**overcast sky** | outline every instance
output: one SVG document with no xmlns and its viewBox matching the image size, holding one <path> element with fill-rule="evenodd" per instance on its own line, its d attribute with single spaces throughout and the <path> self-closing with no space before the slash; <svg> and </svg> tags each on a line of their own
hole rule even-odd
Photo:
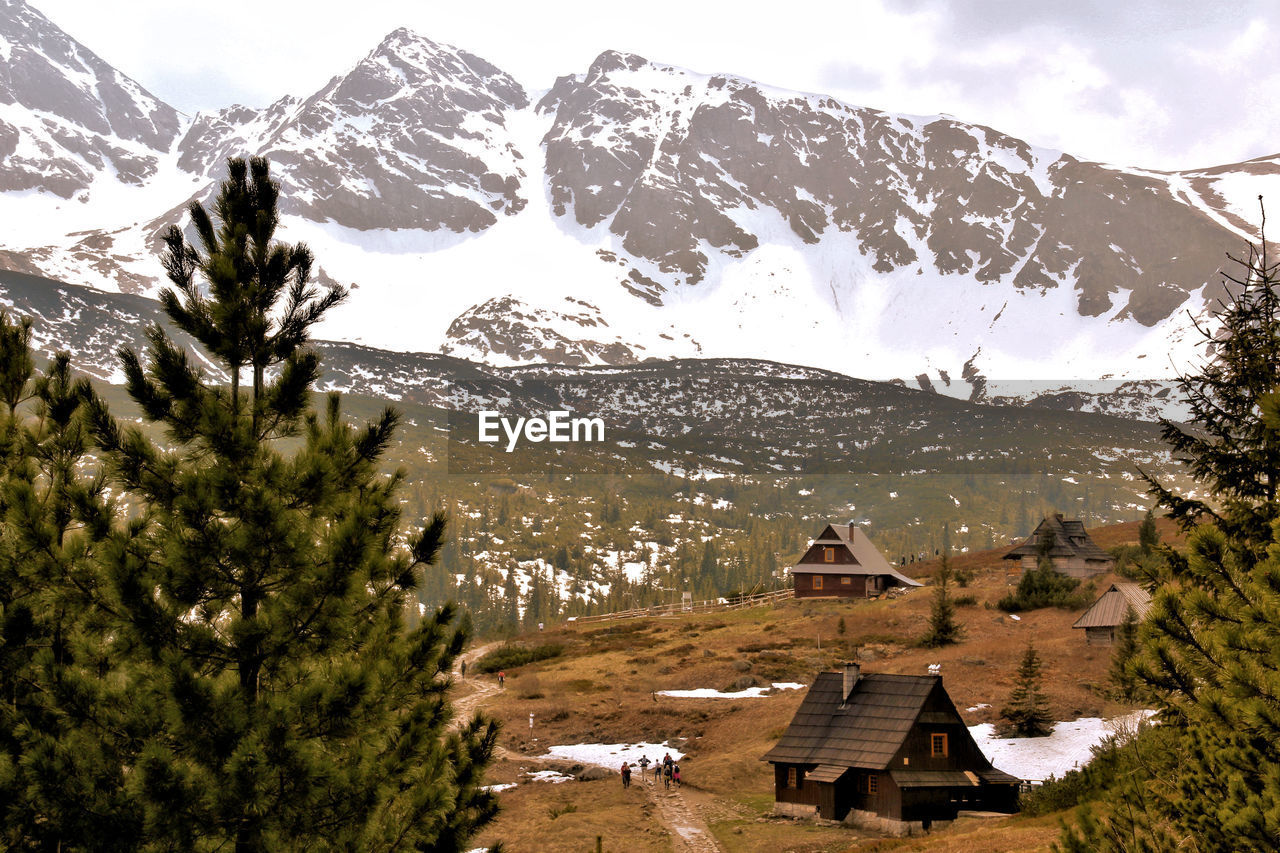
<svg viewBox="0 0 1280 853">
<path fill-rule="evenodd" d="M 32 5 L 95 52 L 184 113 L 238 103 L 262 107 L 284 94 L 307 95 L 351 67 L 397 26 L 474 52 L 512 74 L 531 92 L 549 87 L 557 75 L 581 73 L 602 50 L 618 49 L 706 73 L 729 72 L 785 88 L 833 95 L 851 104 L 922 115 L 944 113 L 1087 158 L 1153 168 L 1193 168 L 1280 153 L 1280 64 L 1273 59 L 1280 34 L 1280 4 L 1267 0 L 1216 2 L 1209 0 L 969 0 L 872 0 L 756 2 L 664 0 L 616 5 L 598 0 L 442 2 L 243 0 L 174 5 L 171 0 L 32 0 Z"/>
</svg>

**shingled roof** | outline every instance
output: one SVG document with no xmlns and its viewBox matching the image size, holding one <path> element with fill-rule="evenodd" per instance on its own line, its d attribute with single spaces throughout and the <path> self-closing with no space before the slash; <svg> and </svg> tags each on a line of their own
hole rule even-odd
<svg viewBox="0 0 1280 853">
<path fill-rule="evenodd" d="M 1094 628 L 1115 627 L 1121 625 L 1128 610 L 1132 608 L 1138 621 L 1144 618 L 1151 606 L 1151 596 L 1146 590 L 1134 583 L 1116 582 L 1094 602 L 1092 606 L 1081 615 L 1072 627 L 1077 628 Z"/>
<path fill-rule="evenodd" d="M 905 586 L 919 587 L 923 584 L 895 570 L 874 545 L 863 531 L 854 525 L 842 524 L 828 524 L 813 544 L 818 545 L 832 545 L 847 549 L 854 559 L 854 563 L 827 563 L 799 562 L 790 571 L 815 574 L 861 575 L 889 575 Z"/>
<path fill-rule="evenodd" d="M 1004 555 L 1004 559 L 1019 559 L 1025 556 L 1039 556 L 1042 552 L 1042 543 L 1050 533 L 1053 537 L 1053 542 L 1047 553 L 1050 558 L 1061 558 L 1082 557 L 1087 560 L 1112 561 L 1112 556 L 1093 541 L 1085 529 L 1082 520 L 1065 520 L 1062 514 L 1058 513 L 1046 517 L 1026 541 Z"/>
<path fill-rule="evenodd" d="M 848 702 L 843 704 L 843 674 L 836 672 L 820 673 L 779 742 L 762 757 L 766 761 L 880 769 L 887 767 L 922 710 L 931 692 L 941 681 L 940 676 L 919 676 L 872 674 L 860 677 Z"/>
</svg>

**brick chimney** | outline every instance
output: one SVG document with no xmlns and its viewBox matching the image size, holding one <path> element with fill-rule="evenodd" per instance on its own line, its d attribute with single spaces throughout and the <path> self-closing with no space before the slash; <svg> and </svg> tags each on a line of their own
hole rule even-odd
<svg viewBox="0 0 1280 853">
<path fill-rule="evenodd" d="M 860 665 L 853 662 L 845 662 L 843 669 L 843 702 L 847 702 L 860 678 Z"/>
</svg>

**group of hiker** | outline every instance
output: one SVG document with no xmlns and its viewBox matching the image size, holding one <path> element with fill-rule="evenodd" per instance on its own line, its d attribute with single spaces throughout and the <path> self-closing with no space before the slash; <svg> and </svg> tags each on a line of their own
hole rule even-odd
<svg viewBox="0 0 1280 853">
<path fill-rule="evenodd" d="M 681 781 L 681 772 L 679 766 L 668 753 L 663 758 L 660 762 L 651 762 L 647 756 L 643 756 L 636 763 L 640 768 L 641 776 L 645 773 L 649 764 L 653 763 L 654 769 L 654 784 L 661 780 L 666 788 L 670 788 L 673 783 L 679 788 Z M 623 761 L 620 771 L 624 789 L 629 788 L 632 772 L 630 763 Z"/>
</svg>

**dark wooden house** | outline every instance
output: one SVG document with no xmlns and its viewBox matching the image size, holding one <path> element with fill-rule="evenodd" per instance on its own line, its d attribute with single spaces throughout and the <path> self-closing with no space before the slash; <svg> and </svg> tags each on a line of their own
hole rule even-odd
<svg viewBox="0 0 1280 853">
<path fill-rule="evenodd" d="M 1066 520 L 1060 512 L 1044 518 L 1027 540 L 1004 555 L 1004 560 L 1018 560 L 1017 573 L 1036 568 L 1041 555 L 1047 555 L 1057 571 L 1070 577 L 1083 578 L 1090 577 L 1110 571 L 1114 566 L 1114 558 L 1092 540 L 1080 520 Z"/>
<path fill-rule="evenodd" d="M 843 672 L 820 672 L 779 742 L 762 757 L 774 766 L 776 812 L 844 821 L 896 834 L 925 830 L 956 817 L 960 810 L 1016 812 L 1019 779 L 994 768 L 978 747 L 942 685 L 941 675 L 914 676 L 879 674 L 861 675 L 858 665 L 847 663 Z"/>
<path fill-rule="evenodd" d="M 817 597 L 866 597 L 880 594 L 892 587 L 918 587 L 922 584 L 896 571 L 873 545 L 862 530 L 852 525 L 828 524 L 790 572 L 794 579 L 794 593 L 796 598 Z"/>
<path fill-rule="evenodd" d="M 1119 581 L 1112 584 L 1079 618 L 1071 627 L 1084 630 L 1087 643 L 1091 645 L 1110 645 L 1116 640 L 1117 631 L 1131 610 L 1138 621 L 1145 617 L 1151 605 L 1151 596 L 1143 587 L 1130 582 Z"/>
</svg>

